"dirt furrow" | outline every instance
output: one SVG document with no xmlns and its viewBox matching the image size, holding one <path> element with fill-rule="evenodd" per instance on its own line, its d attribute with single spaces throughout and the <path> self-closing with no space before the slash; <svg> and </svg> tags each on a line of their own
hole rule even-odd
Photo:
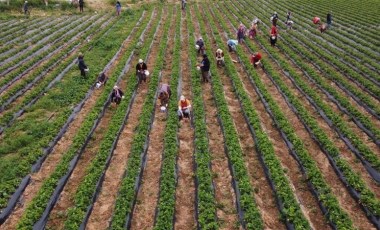
<svg viewBox="0 0 380 230">
<path fill-rule="evenodd" d="M 137 196 L 137 201 L 133 212 L 133 216 L 131 225 L 131 229 L 152 229 L 154 224 L 155 209 L 156 209 L 159 190 L 159 185 L 162 156 L 165 131 L 167 118 L 167 114 L 158 112 L 160 109 L 159 102 L 157 102 L 156 111 L 149 137 L 149 147 L 148 147 L 146 164 L 141 184 Z M 166 51 L 166 58 L 164 62 L 164 68 L 162 71 L 161 85 L 163 83 L 169 84 L 170 80 L 172 63 L 173 62 L 172 57 L 174 46 L 170 45 Z M 168 44 L 174 44 L 173 39 L 175 35 L 175 23 L 178 19 L 174 16 L 172 20 L 168 38 Z M 176 8 L 173 8 L 173 12 L 168 12 L 176 15 Z M 174 92 L 172 92 L 172 100 L 176 99 Z"/>
<path fill-rule="evenodd" d="M 177 164 L 178 168 L 178 182 L 176 190 L 175 219 L 174 229 L 194 229 L 196 225 L 195 218 L 195 194 L 193 157 L 194 151 L 194 132 L 189 121 L 183 120 L 180 125 L 178 136 L 179 144 L 179 148 Z M 184 59 L 188 56 L 189 44 L 187 24 L 184 18 L 186 17 L 186 12 L 182 12 L 182 20 L 184 20 L 182 24 L 181 33 L 184 39 L 181 42 L 181 65 L 183 70 L 188 67 L 188 59 Z M 189 71 L 182 71 L 182 89 L 182 95 L 191 100 L 192 99 L 191 82 L 191 78 Z"/>
</svg>

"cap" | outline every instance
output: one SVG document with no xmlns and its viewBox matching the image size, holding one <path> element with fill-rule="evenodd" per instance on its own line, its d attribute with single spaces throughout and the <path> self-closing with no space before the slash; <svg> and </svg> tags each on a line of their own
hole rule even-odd
<svg viewBox="0 0 380 230">
<path fill-rule="evenodd" d="M 202 37 L 199 37 L 199 40 L 203 40 Z"/>
<path fill-rule="evenodd" d="M 181 95 L 180 100 L 183 101 L 185 100 L 185 96 Z"/>
<path fill-rule="evenodd" d="M 221 49 L 217 49 L 217 52 L 220 53 L 223 51 Z"/>
<path fill-rule="evenodd" d="M 118 86 L 116 85 L 112 88 L 116 90 L 117 88 L 118 90 Z"/>
<path fill-rule="evenodd" d="M 140 64 L 144 62 L 143 61 L 142 59 L 139 59 L 139 62 Z"/>
</svg>

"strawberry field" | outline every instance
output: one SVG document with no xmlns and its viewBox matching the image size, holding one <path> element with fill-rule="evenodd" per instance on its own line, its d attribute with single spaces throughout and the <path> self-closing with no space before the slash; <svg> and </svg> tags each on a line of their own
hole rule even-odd
<svg viewBox="0 0 380 230">
<path fill-rule="evenodd" d="M 376 20 L 380 9 L 379 1 L 332 0 L 286 1 L 274 0 L 188 1 L 184 11 L 179 1 L 139 3 L 116 16 L 113 8 L 106 12 L 86 12 L 81 14 L 0 20 L 0 229 L 210 229 L 380 229 L 380 28 Z M 227 41 L 236 38 L 237 27 L 242 23 L 249 29 L 255 16 L 261 20 L 256 38 L 245 37 L 234 52 L 228 52 Z M 201 72 L 195 67 L 203 60 L 194 47 L 199 36 L 205 41 L 205 51 L 211 62 L 211 82 L 202 84 Z M 177 113 L 179 97 L 184 94 L 192 103 L 191 119 L 179 121 Z M 162 83 L 169 83 L 172 93 L 166 113 L 160 111 L 158 92 Z M 272 12 L 280 14 L 277 26 L 279 33 L 276 46 L 271 46 L 269 39 Z M 150 73 L 146 82 L 138 83 L 135 67 L 139 59 L 144 59 Z M 322 34 L 312 22 L 314 15 L 326 22 L 327 12 L 332 12 L 333 24 Z M 120 105 L 111 104 L 111 94 L 115 84 L 125 93 Z M 78 69 L 77 56 L 82 52 L 89 71 L 84 78 Z M 214 56 L 218 47 L 224 51 L 225 66 L 217 67 Z M 255 68 L 250 62 L 250 55 L 260 51 L 262 67 Z M 96 81 L 103 71 L 109 78 L 104 86 L 97 88 Z M 287 11 L 292 11 L 293 29 L 288 29 L 285 23 Z"/>
</svg>

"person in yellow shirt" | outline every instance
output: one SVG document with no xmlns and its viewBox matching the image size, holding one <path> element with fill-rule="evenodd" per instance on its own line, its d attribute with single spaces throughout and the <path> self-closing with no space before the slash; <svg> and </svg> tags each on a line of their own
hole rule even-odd
<svg viewBox="0 0 380 230">
<path fill-rule="evenodd" d="M 178 103 L 178 116 L 180 121 L 184 118 L 190 118 L 190 112 L 191 104 L 189 100 L 187 99 L 186 99 L 182 94 Z"/>
</svg>

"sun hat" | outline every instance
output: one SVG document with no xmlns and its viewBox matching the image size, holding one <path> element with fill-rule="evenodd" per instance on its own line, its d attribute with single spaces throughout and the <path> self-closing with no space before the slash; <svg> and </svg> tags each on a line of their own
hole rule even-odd
<svg viewBox="0 0 380 230">
<path fill-rule="evenodd" d="M 142 59 L 139 59 L 139 62 L 140 64 L 144 62 L 143 61 Z"/>
<path fill-rule="evenodd" d="M 183 95 L 181 95 L 180 100 L 183 101 L 185 100 L 185 96 Z"/>
<path fill-rule="evenodd" d="M 217 49 L 217 52 L 220 53 L 223 51 L 221 49 Z"/>
<path fill-rule="evenodd" d="M 116 90 L 117 88 L 118 90 L 118 86 L 116 85 L 112 88 Z"/>
</svg>

